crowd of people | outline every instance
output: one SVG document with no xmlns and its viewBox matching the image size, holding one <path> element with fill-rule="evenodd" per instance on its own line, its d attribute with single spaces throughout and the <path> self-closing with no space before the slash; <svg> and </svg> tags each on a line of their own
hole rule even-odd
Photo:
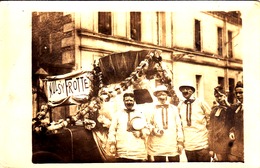
<svg viewBox="0 0 260 168">
<path fill-rule="evenodd" d="M 244 146 L 243 123 L 243 83 L 239 81 L 235 87 L 235 93 L 237 100 L 235 104 L 231 104 L 227 101 L 227 97 L 222 86 L 217 86 L 213 91 L 216 101 L 212 108 L 204 101 L 194 96 L 195 88 L 191 83 L 182 84 L 179 88 L 185 100 L 181 101 L 177 106 L 170 104 L 168 100 L 169 95 L 166 87 L 162 85 L 156 88 L 154 95 L 158 100 L 152 111 L 147 112 L 143 112 L 137 109 L 135 105 L 135 95 L 132 93 L 124 93 L 123 98 L 125 108 L 117 112 L 115 117 L 113 117 L 109 128 L 108 141 L 110 151 L 116 158 L 116 162 L 180 162 L 180 155 L 184 150 L 188 162 L 244 162 Z"/>
<path fill-rule="evenodd" d="M 140 109 L 136 105 L 136 95 L 130 91 L 123 94 L 123 108 L 118 110 L 111 116 L 107 116 L 97 111 L 101 108 L 95 97 L 81 112 L 74 116 L 76 122 L 80 117 L 85 116 L 84 120 L 86 129 L 91 130 L 98 127 L 98 123 L 103 123 L 100 125 L 108 130 L 100 133 L 108 138 L 102 139 L 102 141 L 111 155 L 115 158 L 115 162 L 180 162 L 180 156 L 184 151 L 188 162 L 244 162 L 243 101 L 243 84 L 240 80 L 234 88 L 237 101 L 233 104 L 229 103 L 224 89 L 220 86 L 215 87 L 213 90 L 215 102 L 211 108 L 205 101 L 195 97 L 195 87 L 190 83 L 184 83 L 179 88 L 184 100 L 181 100 L 177 106 L 170 103 L 169 93 L 165 85 L 157 86 L 153 94 L 157 99 L 153 106 L 144 111 Z M 51 131 L 64 126 L 64 122 L 57 122 L 49 123 L 48 105 L 43 105 L 41 110 L 33 120 L 33 130 L 39 133 L 43 129 Z M 106 95 L 100 98 L 104 101 L 103 106 L 110 103 L 107 99 Z M 109 106 L 110 111 L 113 108 Z"/>
</svg>

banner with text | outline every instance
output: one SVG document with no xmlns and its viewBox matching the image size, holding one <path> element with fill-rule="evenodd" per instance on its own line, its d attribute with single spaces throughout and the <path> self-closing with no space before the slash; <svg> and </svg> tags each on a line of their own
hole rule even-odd
<svg viewBox="0 0 260 168">
<path fill-rule="evenodd" d="M 79 104 L 87 102 L 89 99 L 93 90 L 92 81 L 92 75 L 90 72 L 86 71 L 76 71 L 78 72 L 73 72 L 62 75 L 53 76 L 49 76 L 44 80 L 45 92 L 48 99 L 48 104 L 53 107 L 56 106 L 66 105 L 73 104 Z"/>
</svg>

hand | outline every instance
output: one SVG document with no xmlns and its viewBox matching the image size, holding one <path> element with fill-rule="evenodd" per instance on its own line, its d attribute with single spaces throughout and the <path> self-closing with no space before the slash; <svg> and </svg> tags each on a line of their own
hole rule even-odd
<svg viewBox="0 0 260 168">
<path fill-rule="evenodd" d="M 229 104 L 228 99 L 226 95 L 222 94 L 222 99 L 219 101 L 223 102 L 224 105 L 228 107 L 230 106 L 230 102 Z"/>
<path fill-rule="evenodd" d="M 228 103 L 228 99 L 226 97 L 225 102 L 226 106 L 229 107 L 231 106 L 229 102 Z"/>
<path fill-rule="evenodd" d="M 148 128 L 144 128 L 141 130 L 142 134 L 142 138 L 145 139 L 149 134 L 150 136 L 150 130 Z"/>
<path fill-rule="evenodd" d="M 109 151 L 111 154 L 115 154 L 116 153 L 116 149 L 115 145 L 110 145 Z"/>
<path fill-rule="evenodd" d="M 153 129 L 155 135 L 158 136 L 162 136 L 164 134 L 164 130 L 163 129 L 155 128 L 154 127 L 154 131 Z"/>
</svg>

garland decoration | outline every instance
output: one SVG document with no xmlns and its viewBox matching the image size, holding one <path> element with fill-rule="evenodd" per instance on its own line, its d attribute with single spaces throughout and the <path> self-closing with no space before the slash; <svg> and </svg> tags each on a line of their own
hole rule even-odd
<svg viewBox="0 0 260 168">
<path fill-rule="evenodd" d="M 103 80 L 103 74 L 102 76 L 101 68 L 99 66 L 97 61 L 95 59 L 93 66 L 93 71 L 92 69 L 93 77 L 93 84 L 94 88 L 93 93 L 94 91 L 93 95 L 96 96 L 97 96 L 100 89 L 104 87 L 104 84 L 102 78 Z"/>
<path fill-rule="evenodd" d="M 107 100 L 103 100 L 105 99 L 103 98 L 100 99 L 104 101 L 109 101 L 110 98 L 114 97 L 119 94 L 123 91 L 127 90 L 131 85 L 138 85 L 145 77 L 149 79 L 153 79 L 154 78 L 162 84 L 166 86 L 169 92 L 169 96 L 172 98 L 171 102 L 175 105 L 179 104 L 179 99 L 176 94 L 173 87 L 171 79 L 167 73 L 166 68 L 163 67 L 161 63 L 162 61 L 161 50 L 153 50 L 148 53 L 143 61 L 142 60 L 139 64 L 131 74 L 117 86 L 112 90 L 108 90 L 108 88 L 103 84 L 102 79 L 102 73 L 98 64 L 94 64 L 93 74 L 98 76 L 95 77 L 94 86 L 98 86 L 99 91 L 98 96 L 102 98 L 102 95 L 107 95 Z"/>
<path fill-rule="evenodd" d="M 115 97 L 120 94 L 127 89 L 132 85 L 134 86 L 139 84 L 144 78 L 150 79 L 154 79 L 158 81 L 162 84 L 166 86 L 170 94 L 169 95 L 171 98 L 171 103 L 178 105 L 179 100 L 173 88 L 172 81 L 170 77 L 168 76 L 167 72 L 161 63 L 162 61 L 162 57 L 161 55 L 162 51 L 158 50 L 154 50 L 149 52 L 146 56 L 144 60 L 142 60 L 132 73 L 119 84 L 114 87 L 114 90 L 110 90 L 104 85 L 103 81 L 103 77 L 100 66 L 97 61 L 94 61 L 92 73 L 93 75 L 92 84 L 93 82 L 93 93 L 86 103 L 81 104 L 80 109 L 74 116 L 69 117 L 67 121 L 68 123 L 64 124 L 64 122 L 57 122 L 55 126 L 52 124 L 51 130 L 59 129 L 62 127 L 57 127 L 57 125 L 64 127 L 69 124 L 74 125 L 78 122 L 76 121 L 82 120 L 85 128 L 90 130 L 98 127 L 105 123 L 109 125 L 108 119 L 103 117 L 98 116 L 100 110 L 103 102 L 108 102 L 113 97 Z M 34 122 L 41 126 L 41 122 Z"/>
<path fill-rule="evenodd" d="M 176 94 L 174 90 L 174 88 L 172 84 L 172 80 L 168 75 L 168 74 L 164 67 L 160 64 L 162 63 L 158 63 L 157 69 L 156 80 L 160 82 L 162 84 L 166 86 L 169 93 L 169 95 L 171 98 L 171 103 L 175 105 L 178 105 L 179 101 L 179 99 Z"/>
</svg>

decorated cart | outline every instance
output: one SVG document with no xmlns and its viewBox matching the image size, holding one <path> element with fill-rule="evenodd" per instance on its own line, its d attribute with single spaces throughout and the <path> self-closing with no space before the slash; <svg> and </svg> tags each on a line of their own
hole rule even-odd
<svg viewBox="0 0 260 168">
<path fill-rule="evenodd" d="M 136 102 L 140 106 L 153 103 L 153 97 L 151 93 L 155 84 L 165 85 L 170 93 L 171 103 L 178 104 L 178 98 L 175 93 L 173 88 L 172 81 L 169 75 L 167 68 L 163 66 L 162 61 L 161 51 L 157 50 L 143 50 L 139 51 L 131 51 L 113 54 L 103 57 L 93 62 L 93 71 L 85 71 L 81 70 L 62 75 L 54 76 L 47 76 L 43 81 L 43 88 L 48 101 L 42 111 L 38 112 L 36 118 L 33 119 L 33 163 L 63 162 L 67 163 L 84 162 L 113 162 L 116 157 L 109 152 L 107 142 L 108 131 L 113 115 L 122 104 L 122 93 L 131 91 L 135 94 Z M 57 107 L 67 105 L 77 105 L 78 109 L 74 114 L 58 121 L 47 121 L 51 115 L 52 110 Z"/>
</svg>

